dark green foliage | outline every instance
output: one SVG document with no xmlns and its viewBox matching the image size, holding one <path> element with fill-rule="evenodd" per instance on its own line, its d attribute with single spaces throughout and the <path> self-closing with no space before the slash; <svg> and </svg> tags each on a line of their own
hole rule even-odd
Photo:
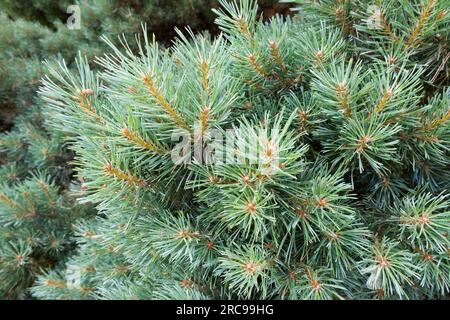
<svg viewBox="0 0 450 320">
<path fill-rule="evenodd" d="M 16 120 L 16 126 L 10 132 L 6 133 L 0 134 L 0 154 L 5 165 L 0 168 L 0 173 L 6 180 L 9 184 L 13 184 L 21 180 L 30 176 L 30 173 L 39 170 L 46 170 L 51 176 L 55 178 L 58 185 L 68 187 L 72 174 L 72 169 L 68 162 L 72 159 L 73 155 L 64 146 L 61 134 L 56 132 L 52 133 L 46 130 L 43 124 L 42 114 L 39 112 L 39 108 L 35 107 L 34 110 L 30 110 L 27 115 L 19 116 Z M 14 167 L 13 174 L 8 174 L 10 165 Z"/>
<path fill-rule="evenodd" d="M 0 131 L 9 128 L 13 125 L 15 116 L 19 111 L 23 111 L 31 108 L 34 102 L 33 98 L 38 87 L 40 79 L 44 71 L 41 62 L 44 58 L 45 54 L 40 40 L 47 37 L 51 34 L 50 31 L 40 26 L 39 24 L 20 20 L 13 22 L 0 12 L 0 22 L 2 26 L 0 34 L 0 76 L 2 80 L 0 83 Z"/>
<path fill-rule="evenodd" d="M 64 261 L 64 257 L 73 249 L 74 243 L 72 239 L 72 224 L 86 215 L 84 207 L 75 204 L 73 199 L 59 193 L 59 189 L 47 174 L 39 173 L 30 178 L 10 186 L 3 183 L 1 187 L 0 198 L 0 221 L 2 225 L 0 235 L 0 296 L 8 298 L 24 298 L 27 294 L 27 289 L 34 281 L 34 277 L 45 269 L 52 268 Z"/>
<path fill-rule="evenodd" d="M 66 19 L 66 10 L 69 5 L 74 3 L 74 1 L 66 0 L 60 0 L 56 1 L 52 0 L 41 0 L 25 1 L 3 0 L 0 4 L 0 11 L 4 12 L 14 19 L 19 18 L 33 22 L 37 22 L 46 26 L 51 26 L 56 21 Z"/>
</svg>

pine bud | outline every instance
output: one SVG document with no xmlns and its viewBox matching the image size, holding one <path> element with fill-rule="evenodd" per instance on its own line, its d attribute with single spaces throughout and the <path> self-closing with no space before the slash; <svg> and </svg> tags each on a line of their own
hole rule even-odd
<svg viewBox="0 0 450 320">
<path fill-rule="evenodd" d="M 248 263 L 246 264 L 245 264 L 244 268 L 245 272 L 250 273 L 254 273 L 256 271 L 257 265 L 254 263 Z"/>
<path fill-rule="evenodd" d="M 328 202 L 325 198 L 321 198 L 318 202 L 317 206 L 319 207 L 323 207 L 327 205 L 328 203 Z"/>
<path fill-rule="evenodd" d="M 249 202 L 246 206 L 246 210 L 250 215 L 256 212 L 257 209 L 256 204 L 255 202 Z"/>
<path fill-rule="evenodd" d="M 320 51 L 317 51 L 316 56 L 316 58 L 320 61 L 322 61 L 324 57 L 323 51 L 322 50 L 318 50 Z"/>
<path fill-rule="evenodd" d="M 389 56 L 387 60 L 388 60 L 388 64 L 390 65 L 394 65 L 396 62 L 396 58 L 392 56 Z"/>
<path fill-rule="evenodd" d="M 389 266 L 389 263 L 387 259 L 383 257 L 382 256 L 379 260 L 379 264 L 381 268 L 385 268 L 385 267 Z"/>
<path fill-rule="evenodd" d="M 84 96 L 89 95 L 93 95 L 94 93 L 95 92 L 91 89 L 83 89 L 81 92 L 82 95 Z"/>
</svg>

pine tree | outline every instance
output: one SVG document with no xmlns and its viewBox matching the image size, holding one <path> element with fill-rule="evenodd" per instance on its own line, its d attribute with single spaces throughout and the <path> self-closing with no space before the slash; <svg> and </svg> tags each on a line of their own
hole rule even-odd
<svg viewBox="0 0 450 320">
<path fill-rule="evenodd" d="M 449 237 L 449 92 L 445 41 L 436 53 L 436 42 L 448 36 L 448 3 L 444 1 L 379 1 L 375 11 L 367 10 L 369 2 L 324 1 L 302 4 L 299 16 L 292 18 L 276 17 L 266 23 L 260 21 L 254 1 L 244 0 L 237 2 L 222 1 L 216 21 L 223 33 L 215 39 L 182 31 L 172 47 L 164 50 L 144 32 L 135 55 L 124 39 L 122 48 L 105 38 L 112 51 L 96 60 L 102 71 L 94 73 L 85 59 L 78 59 L 78 72 L 72 72 L 63 64 L 51 68 L 40 92 L 47 105 L 48 126 L 65 135 L 76 154 L 77 176 L 83 183 L 83 201 L 97 204 L 98 218 L 77 224 L 79 249 L 66 265 L 80 270 L 79 284 L 68 285 L 63 271 L 50 271 L 40 277 L 32 291 L 37 298 L 158 299 L 227 299 L 231 298 L 278 299 L 360 299 L 373 298 L 402 299 L 443 298 L 449 293 L 450 278 Z M 188 138 L 187 156 L 177 163 L 173 157 L 182 149 L 174 136 Z M 213 135 L 231 132 L 235 142 L 223 150 Z M 191 150 L 191 144 L 219 150 L 212 158 L 205 158 Z M 239 161 L 224 161 L 230 154 Z"/>
<path fill-rule="evenodd" d="M 79 50 L 90 59 L 106 51 L 107 45 L 98 39 L 100 35 L 122 33 L 131 35 L 139 29 L 141 20 L 151 20 L 151 30 L 163 33 L 166 43 L 173 35 L 166 31 L 174 25 L 190 23 L 197 29 L 210 28 L 209 24 L 213 16 L 208 6 L 202 5 L 205 1 L 189 1 L 177 1 L 176 10 L 170 10 L 170 14 L 163 14 L 174 3 L 166 1 L 162 4 L 152 1 L 135 1 L 126 3 L 121 1 L 80 1 L 83 25 L 79 31 L 66 28 L 64 11 L 68 3 L 61 2 L 43 15 L 40 9 L 47 7 L 49 1 L 37 1 L 25 7 L 19 3 L 4 1 L 0 6 L 8 15 L 0 13 L 2 28 L 0 35 L 0 60 L 2 81 L 0 85 L 0 127 L 11 131 L 0 135 L 0 214 L 2 226 L 0 233 L 0 298 L 29 298 L 28 288 L 42 271 L 62 272 L 67 275 L 64 264 L 75 248 L 73 224 L 81 218 L 91 218 L 90 204 L 78 205 L 76 201 L 80 180 L 73 181 L 72 152 L 64 145 L 61 132 L 53 132 L 44 124 L 40 100 L 34 96 L 44 70 L 40 60 L 47 59 L 53 61 L 53 56 L 57 56 L 71 62 Z M 71 69 L 76 65 L 69 63 L 67 67 Z M 45 25 L 25 19 L 37 20 Z M 267 6 L 274 1 L 264 1 Z M 115 37 L 114 42 L 120 43 Z"/>
</svg>

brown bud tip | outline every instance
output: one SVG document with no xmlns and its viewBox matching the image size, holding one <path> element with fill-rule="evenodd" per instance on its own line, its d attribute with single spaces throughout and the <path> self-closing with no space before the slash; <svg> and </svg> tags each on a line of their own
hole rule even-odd
<svg viewBox="0 0 450 320">
<path fill-rule="evenodd" d="M 299 217 L 303 218 L 303 219 L 307 217 L 307 215 L 306 211 L 301 209 L 297 209 L 296 212 L 296 213 Z"/>
<path fill-rule="evenodd" d="M 250 110 L 254 107 L 253 106 L 250 102 L 248 102 L 244 105 L 245 109 Z"/>
<path fill-rule="evenodd" d="M 209 179 L 210 182 L 214 184 L 219 182 L 219 178 L 216 176 L 210 176 Z"/>
<path fill-rule="evenodd" d="M 255 213 L 257 209 L 256 204 L 255 202 L 249 202 L 250 203 L 246 204 L 246 207 L 245 208 L 248 213 L 251 214 Z"/>
<path fill-rule="evenodd" d="M 247 263 L 246 265 L 245 263 L 244 269 L 246 272 L 251 273 L 255 272 L 256 270 L 256 264 L 252 263 Z"/>
<path fill-rule="evenodd" d="M 215 245 L 214 242 L 210 241 L 207 241 L 207 248 L 209 249 L 213 249 Z"/>
<path fill-rule="evenodd" d="M 87 96 L 85 95 L 90 95 L 94 94 L 94 90 L 90 89 L 83 89 L 81 92 L 81 94 Z"/>
<path fill-rule="evenodd" d="M 386 94 L 388 97 L 392 97 L 393 93 L 393 90 L 392 89 L 388 89 L 386 92 Z"/>
<path fill-rule="evenodd" d="M 381 258 L 379 262 L 380 267 L 383 268 L 387 267 L 389 264 L 386 258 Z"/>
<path fill-rule="evenodd" d="M 179 237 L 183 238 L 187 238 L 189 235 L 189 231 L 183 229 L 182 231 L 181 229 L 178 233 Z"/>
<path fill-rule="evenodd" d="M 426 225 L 424 224 L 428 224 L 430 221 L 429 215 L 425 213 L 424 213 L 420 216 L 419 220 L 420 218 L 420 223 Z"/>
<path fill-rule="evenodd" d="M 185 279 L 181 281 L 180 282 L 180 286 L 184 288 L 189 287 L 192 285 L 192 281 L 189 279 Z"/>
<path fill-rule="evenodd" d="M 389 56 L 388 61 L 388 62 L 390 65 L 394 65 L 396 62 L 396 58 L 391 56 Z"/>
<path fill-rule="evenodd" d="M 337 86 L 337 91 L 340 93 L 342 93 L 346 91 L 346 83 L 344 82 L 340 82 Z"/>
<path fill-rule="evenodd" d="M 323 51 L 322 50 L 318 50 L 320 51 L 317 51 L 316 56 L 318 60 L 322 60 L 324 57 Z"/>
<path fill-rule="evenodd" d="M 327 205 L 327 203 L 328 203 L 326 199 L 322 198 L 318 201 L 318 207 L 323 207 Z"/>
<path fill-rule="evenodd" d="M 130 133 L 129 129 L 128 128 L 124 128 L 121 130 L 121 134 L 124 136 L 128 136 Z"/>
<path fill-rule="evenodd" d="M 432 255 L 428 254 L 430 253 L 426 253 L 423 255 L 423 259 L 427 261 L 432 261 L 433 259 Z"/>
</svg>

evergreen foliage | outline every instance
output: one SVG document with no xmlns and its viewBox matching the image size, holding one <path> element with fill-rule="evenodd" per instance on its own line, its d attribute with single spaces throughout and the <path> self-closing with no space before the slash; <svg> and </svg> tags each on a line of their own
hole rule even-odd
<svg viewBox="0 0 450 320">
<path fill-rule="evenodd" d="M 378 11 L 370 11 L 366 1 L 301 1 L 300 15 L 293 18 L 276 17 L 266 23 L 260 21 L 254 1 L 244 0 L 237 2 L 222 1 L 216 21 L 223 33 L 215 39 L 182 31 L 172 47 L 164 50 L 144 31 L 135 54 L 124 39 L 122 48 L 105 38 L 111 52 L 96 59 L 101 71 L 94 73 L 85 59 L 79 57 L 75 73 L 63 63 L 50 68 L 40 92 L 46 104 L 47 126 L 66 136 L 76 154 L 77 176 L 82 182 L 83 202 L 97 204 L 98 218 L 77 224 L 78 252 L 65 264 L 80 271 L 79 283 L 67 285 L 65 270 L 51 270 L 39 278 L 32 290 L 35 297 L 46 299 L 228 299 L 232 298 L 277 299 L 407 299 L 444 298 L 450 290 L 449 231 L 449 98 L 447 54 L 449 18 L 447 1 L 378 1 Z M 179 144 L 170 137 L 184 132 L 201 145 L 211 146 L 210 130 L 221 132 L 231 129 L 236 142 L 226 153 L 240 156 L 240 162 L 220 162 L 218 153 L 211 163 L 197 155 L 192 163 L 173 163 L 171 153 Z M 253 150 L 262 156 L 262 161 L 254 163 Z M 250 148 L 250 153 L 242 153 L 243 144 Z"/>
<path fill-rule="evenodd" d="M 28 293 L 27 289 L 34 281 L 35 276 L 41 273 L 43 269 L 52 268 L 59 263 L 63 263 L 66 256 L 73 248 L 75 243 L 72 238 L 72 225 L 76 220 L 85 216 L 85 210 L 83 206 L 75 204 L 73 199 L 59 193 L 59 189 L 46 173 L 38 173 L 27 179 L 11 186 L 2 185 L 0 195 L 0 217 L 2 226 L 0 233 L 0 296 L 8 298 L 26 298 Z"/>
<path fill-rule="evenodd" d="M 17 1 L 11 0 L 5 0 L 0 3 L 0 10 L 14 18 L 19 18 L 33 22 L 37 22 L 46 26 L 51 26 L 56 20 L 63 20 L 66 16 L 66 10 L 69 5 L 73 4 L 73 1 L 65 0 L 60 0 L 56 1 L 50 0 Z"/>
<path fill-rule="evenodd" d="M 79 30 L 69 30 L 65 24 L 67 3 L 61 0 L 57 6 L 46 1 L 36 1 L 24 7 L 24 3 L 4 1 L 0 4 L 0 9 L 8 14 L 0 13 L 0 22 L 2 26 L 0 33 L 0 75 L 2 79 L 0 86 L 0 130 L 9 129 L 8 133 L 0 134 L 0 218 L 1 222 L 0 237 L 0 298 L 29 298 L 29 287 L 41 272 L 63 272 L 66 276 L 65 264 L 75 248 L 73 225 L 91 217 L 91 204 L 78 204 L 76 200 L 80 181 L 73 181 L 73 169 L 70 163 L 74 153 L 66 148 L 60 132 L 54 131 L 44 123 L 41 112 L 42 102 L 34 96 L 44 71 L 41 61 L 55 57 L 71 62 L 79 51 L 91 60 L 105 51 L 108 46 L 99 40 L 101 34 L 114 35 L 120 33 L 131 35 L 139 30 L 141 22 L 147 20 L 151 31 L 162 33 L 164 42 L 173 36 L 173 26 L 190 23 L 196 29 L 209 29 L 213 15 L 205 1 L 176 1 L 175 10 L 167 9 L 175 4 L 171 1 L 134 1 L 130 2 L 116 1 L 80 1 L 83 27 Z M 265 6 L 272 6 L 274 1 L 261 1 Z M 69 63 L 68 68 L 73 69 L 77 65 Z M 113 42 L 119 44 L 118 38 L 114 37 Z"/>
<path fill-rule="evenodd" d="M 0 4 L 0 22 L 2 26 L 0 33 L 0 75 L 3 80 L 0 84 L 0 130 L 9 129 L 13 126 L 16 114 L 25 112 L 35 103 L 34 98 L 40 80 L 44 73 L 42 61 L 57 56 L 71 63 L 80 51 L 91 60 L 96 56 L 101 56 L 107 48 L 99 37 L 107 34 L 118 45 L 116 34 L 132 36 L 140 31 L 141 22 L 147 23 L 150 32 L 157 34 L 163 42 L 167 43 L 175 36 L 174 27 L 189 25 L 196 31 L 206 30 L 213 34 L 218 31 L 213 23 L 214 15 L 210 9 L 218 5 L 218 1 L 202 0 L 167 0 L 163 1 L 155 0 L 148 1 L 140 0 L 127 1 L 119 0 L 100 0 L 54 1 L 42 0 L 26 2 L 4 0 Z M 70 14 L 66 12 L 69 5 L 80 5 L 80 29 L 69 29 L 66 24 Z M 288 7 L 276 5 L 276 0 L 259 1 L 269 16 L 274 14 L 269 9 L 284 10 Z"/>
<path fill-rule="evenodd" d="M 40 26 L 39 24 L 25 21 L 21 19 L 13 22 L 4 14 L 0 13 L 0 22 L 2 26 L 0 33 L 0 76 L 2 80 L 0 83 L 0 132 L 13 126 L 15 118 L 18 112 L 29 109 L 33 103 L 33 98 L 39 86 L 39 81 L 44 73 L 44 69 L 41 62 L 44 58 L 44 49 L 41 44 L 40 39 L 50 36 L 50 31 Z"/>
<path fill-rule="evenodd" d="M 42 116 L 38 109 L 16 118 L 16 127 L 9 133 L 0 134 L 0 201 L 0 297 L 19 299 L 31 297 L 28 289 L 34 282 L 36 276 L 48 268 L 64 267 L 64 260 L 73 253 L 76 243 L 73 237 L 73 224 L 80 219 L 88 217 L 93 211 L 90 205 L 79 205 L 76 200 L 76 194 L 68 191 L 69 187 L 73 192 L 80 186 L 72 182 L 73 168 L 66 163 L 72 159 L 73 155 L 66 147 L 60 135 L 43 130 Z"/>
</svg>

